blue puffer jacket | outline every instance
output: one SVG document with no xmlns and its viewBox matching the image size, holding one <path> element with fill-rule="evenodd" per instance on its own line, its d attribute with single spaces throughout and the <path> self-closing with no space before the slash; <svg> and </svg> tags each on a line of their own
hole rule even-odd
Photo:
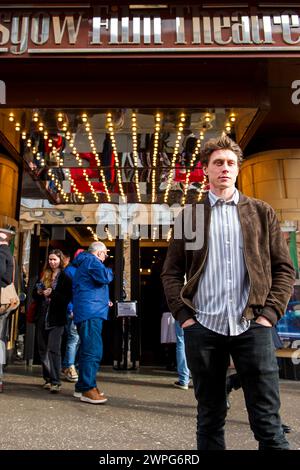
<svg viewBox="0 0 300 470">
<path fill-rule="evenodd" d="M 108 285 L 113 279 L 113 274 L 111 269 L 106 267 L 95 255 L 87 252 L 82 252 L 73 261 L 73 266 L 77 267 L 73 282 L 73 304 L 74 320 L 75 324 L 93 318 L 100 318 L 107 319 L 109 307 L 109 289 Z"/>
</svg>

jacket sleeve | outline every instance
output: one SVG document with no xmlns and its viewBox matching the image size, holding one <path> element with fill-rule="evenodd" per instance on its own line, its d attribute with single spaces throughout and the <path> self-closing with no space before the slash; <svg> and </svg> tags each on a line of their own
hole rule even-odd
<svg viewBox="0 0 300 470">
<path fill-rule="evenodd" d="M 265 317 L 274 325 L 285 312 L 289 300 L 291 296 L 295 278 L 295 272 L 289 253 L 288 247 L 283 235 L 276 215 L 274 210 L 270 208 L 269 219 L 269 240 L 272 275 L 272 284 L 263 309 L 262 310 L 261 314 Z"/>
<path fill-rule="evenodd" d="M 0 256 L 0 278 L 5 287 L 6 286 L 12 283 L 13 275 L 13 260 L 12 256 L 7 256 L 1 253 Z"/>
<path fill-rule="evenodd" d="M 113 274 L 111 269 L 106 267 L 103 263 L 95 258 L 88 268 L 88 272 L 95 282 L 99 284 L 109 284 L 113 279 Z"/>
<path fill-rule="evenodd" d="M 183 288 L 185 282 L 186 264 L 185 243 L 183 239 L 176 239 L 172 238 L 170 242 L 166 258 L 162 269 L 161 277 L 167 302 L 170 310 L 176 320 L 181 324 L 188 319 L 194 317 L 195 312 L 186 305 L 182 300 L 180 296 L 181 289 Z"/>
</svg>

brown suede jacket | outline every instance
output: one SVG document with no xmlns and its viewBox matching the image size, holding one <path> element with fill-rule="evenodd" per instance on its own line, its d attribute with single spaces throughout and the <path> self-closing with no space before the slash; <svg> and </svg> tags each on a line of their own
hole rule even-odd
<svg viewBox="0 0 300 470">
<path fill-rule="evenodd" d="M 295 277 L 295 272 L 289 255 L 289 251 L 274 210 L 265 202 L 251 198 L 239 193 L 240 197 L 238 205 L 238 209 L 244 245 L 244 257 L 250 280 L 250 291 L 247 305 L 243 313 L 244 318 L 251 319 L 263 315 L 274 325 L 284 313 L 288 302 L 290 298 Z M 203 271 L 208 252 L 208 241 L 210 225 L 211 209 L 207 195 L 205 200 L 198 204 L 203 204 L 204 210 L 204 233 L 203 246 L 196 249 L 187 249 L 188 240 L 183 236 L 178 239 L 172 238 L 161 275 L 165 293 L 170 310 L 175 318 L 182 324 L 186 320 L 195 316 L 195 310 L 193 303 L 193 298 L 198 286 L 199 279 Z M 189 220 L 196 228 L 196 204 L 184 208 L 184 221 Z M 185 285 L 185 274 L 187 281 Z"/>
</svg>

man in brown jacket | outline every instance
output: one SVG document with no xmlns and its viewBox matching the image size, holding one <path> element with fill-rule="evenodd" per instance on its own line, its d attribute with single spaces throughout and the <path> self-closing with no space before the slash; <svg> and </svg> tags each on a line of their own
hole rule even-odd
<svg viewBox="0 0 300 470">
<path fill-rule="evenodd" d="M 184 330 L 187 363 L 192 374 L 195 394 L 198 404 L 197 427 L 197 449 L 225 450 L 224 428 L 227 409 L 226 404 L 226 374 L 231 354 L 241 380 L 251 427 L 260 449 L 288 449 L 289 445 L 282 430 L 279 412 L 280 405 L 278 375 L 278 369 L 272 339 L 271 328 L 283 314 L 291 294 L 295 274 L 286 243 L 284 239 L 274 210 L 265 202 L 244 196 L 234 187 L 242 159 L 242 152 L 239 146 L 226 136 L 207 141 L 201 153 L 202 166 L 210 184 L 210 191 L 202 203 L 186 207 L 175 222 L 173 235 L 162 272 L 162 279 L 169 308 Z"/>
</svg>

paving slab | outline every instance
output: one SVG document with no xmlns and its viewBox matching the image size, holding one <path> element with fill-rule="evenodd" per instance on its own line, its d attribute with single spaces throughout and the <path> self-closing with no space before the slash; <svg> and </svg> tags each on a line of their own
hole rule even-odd
<svg viewBox="0 0 300 470">
<path fill-rule="evenodd" d="M 106 365 L 98 375 L 98 385 L 108 398 L 108 403 L 101 405 L 93 405 L 81 402 L 73 397 L 74 384 L 63 381 L 61 393 L 52 394 L 42 388 L 43 381 L 40 375 L 40 365 L 27 368 L 24 364 L 8 366 L 5 371 L 4 393 L 0 395 L 0 450 L 158 450 L 178 450 L 191 451 L 196 449 L 195 429 L 196 425 L 196 403 L 192 388 L 186 391 L 175 388 L 173 384 L 177 378 L 176 374 L 160 368 L 144 367 L 136 371 L 116 371 Z M 242 391 L 238 390 L 231 393 L 231 408 L 228 413 L 226 428 L 226 442 L 229 450 L 253 450 L 258 447 L 249 427 Z M 281 413 L 283 422 L 291 426 L 293 430 L 288 436 L 292 450 L 300 450 L 300 381 L 280 380 L 282 406 Z"/>
</svg>

